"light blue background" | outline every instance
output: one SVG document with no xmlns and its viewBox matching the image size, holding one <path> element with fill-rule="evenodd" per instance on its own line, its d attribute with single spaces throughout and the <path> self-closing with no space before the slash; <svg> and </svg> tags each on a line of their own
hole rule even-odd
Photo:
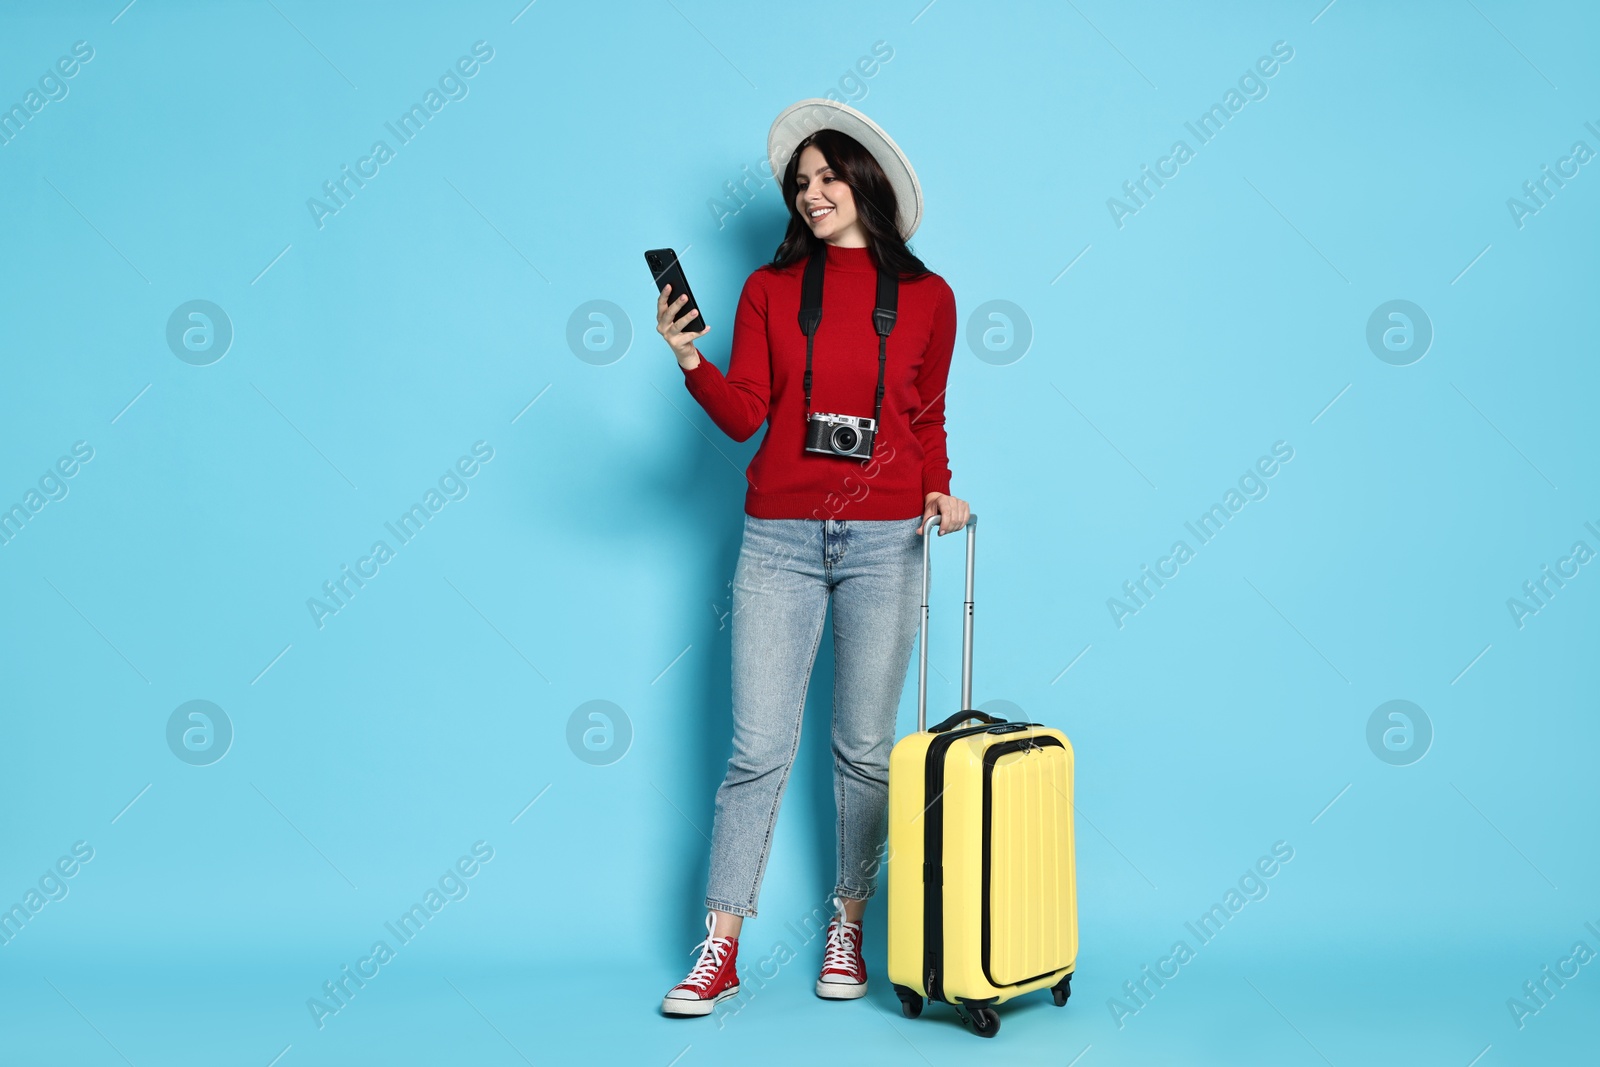
<svg viewBox="0 0 1600 1067">
<path fill-rule="evenodd" d="M 1593 162 L 1519 229 L 1506 202 L 1600 124 L 1595 14 L 1582 3 L 1161 4 L 731 3 L 212 4 L 113 1 L 6 10 L 0 34 L 0 105 L 15 102 L 79 39 L 95 56 L 0 154 L 5 226 L 0 504 L 13 504 L 79 439 L 95 456 L 0 554 L 5 615 L 0 903 L 14 902 L 79 839 L 95 855 L 0 953 L 0 1046 L 10 1063 L 632 1062 L 1187 1063 L 1506 1065 L 1592 1058 L 1600 966 L 1591 963 L 1519 1031 L 1505 1003 L 1600 925 L 1595 829 L 1597 566 L 1590 564 L 1519 630 L 1505 602 L 1599 524 L 1593 307 L 1600 177 Z M 783 939 L 799 956 L 721 1026 L 657 1016 L 699 936 L 712 796 L 729 749 L 727 604 L 749 456 L 699 411 L 657 336 L 643 248 L 677 246 L 713 329 L 702 347 L 724 367 L 739 285 L 775 248 L 785 216 L 770 184 L 720 226 L 708 204 L 759 161 L 775 113 L 831 89 L 864 107 L 914 159 L 928 203 L 913 249 L 954 287 L 963 321 L 947 399 L 954 490 L 981 514 L 975 694 L 1066 730 L 1076 746 L 1081 957 L 1067 1010 L 1037 994 L 1006 1006 L 995 1042 L 965 1034 L 942 1005 L 902 1020 L 884 974 L 882 898 L 868 910 L 869 998 L 824 1004 L 810 992 L 819 953 L 785 928 L 825 901 L 833 860 L 825 639 L 802 746 L 743 960 L 747 973 Z M 479 839 L 495 850 L 469 887 L 319 1032 L 305 1004 Z M 479 39 L 494 59 L 321 230 L 305 205 Z M 305 606 L 478 440 L 495 453 L 454 500 L 321 630 Z M 1279 440 L 1295 458 L 1120 630 L 1105 604 Z M 1295 856 L 1197 957 L 1119 1029 L 1107 1004 L 1278 840 Z M 956 709 L 960 540 L 937 544 L 931 715 Z M 219 763 L 190 767 L 166 747 L 167 718 L 192 698 L 222 706 L 236 734 Z M 220 362 L 192 367 L 166 346 L 167 317 L 193 298 L 225 308 L 236 337 Z M 1366 346 L 1368 315 L 1393 298 L 1421 305 L 1436 334 L 1420 362 L 1393 367 Z M 1392 767 L 1367 748 L 1367 717 L 1391 698 L 1419 704 L 1436 733 L 1421 761 Z M 567 747 L 567 718 L 590 699 L 619 704 L 634 730 L 622 760 L 592 767 Z M 1184 130 L 1279 40 L 1295 53 L 1209 145 Z M 974 311 L 1011 300 L 1032 324 L 1031 349 L 983 361 L 966 340 Z M 1181 137 L 1196 156 L 1121 229 L 1105 203 Z M 573 312 L 597 299 L 624 308 L 631 344 L 581 360 L 566 339 Z M 879 40 L 894 51 L 869 79 L 846 77 Z M 914 675 L 899 720 L 914 727 Z"/>
</svg>

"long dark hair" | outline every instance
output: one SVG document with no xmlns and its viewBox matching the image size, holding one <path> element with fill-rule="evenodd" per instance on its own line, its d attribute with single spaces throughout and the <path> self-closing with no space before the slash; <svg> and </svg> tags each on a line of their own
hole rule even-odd
<svg viewBox="0 0 1600 1067">
<path fill-rule="evenodd" d="M 816 145 L 837 178 L 850 187 L 861 224 L 867 233 L 869 250 L 875 263 L 886 266 L 902 278 L 915 277 L 930 273 L 922 261 L 908 248 L 896 225 L 898 204 L 896 194 L 879 163 L 855 138 L 834 129 L 822 129 L 806 137 L 796 147 L 783 174 L 782 189 L 790 218 L 785 236 L 776 251 L 770 267 L 783 268 L 807 259 L 815 247 L 825 243 L 814 234 L 796 206 L 798 191 L 798 161 L 806 146 Z"/>
</svg>

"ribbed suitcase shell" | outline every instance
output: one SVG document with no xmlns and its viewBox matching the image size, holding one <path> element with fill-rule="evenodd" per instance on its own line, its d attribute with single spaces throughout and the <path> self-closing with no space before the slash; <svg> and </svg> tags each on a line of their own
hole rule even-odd
<svg viewBox="0 0 1600 1067">
<path fill-rule="evenodd" d="M 1078 945 L 1072 806 L 1073 750 L 1063 732 L 1034 724 L 1011 723 L 952 730 L 948 736 L 919 730 L 896 743 L 890 757 L 888 896 L 888 967 L 891 981 L 935 1000 L 998 1002 L 1057 983 L 1074 969 Z M 942 792 L 929 804 L 929 749 L 942 764 Z M 937 820 L 941 854 L 938 868 L 931 867 L 925 841 L 929 822 Z M 939 879 L 932 893 L 940 913 L 931 921 L 925 905 L 930 894 L 928 879 Z M 934 958 L 930 961 L 929 940 L 936 941 Z"/>
</svg>

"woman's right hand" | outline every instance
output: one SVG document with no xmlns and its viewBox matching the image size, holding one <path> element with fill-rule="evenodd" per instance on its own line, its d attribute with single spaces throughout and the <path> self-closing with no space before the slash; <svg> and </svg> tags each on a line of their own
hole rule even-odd
<svg viewBox="0 0 1600 1067">
<path fill-rule="evenodd" d="M 682 295 L 668 303 L 672 286 L 669 282 L 658 296 L 658 331 L 670 346 L 680 365 L 686 370 L 693 369 L 701 358 L 693 342 L 711 331 L 708 323 L 702 331 L 692 333 L 686 332 L 682 329 L 698 312 L 685 313 L 679 318 L 674 318 L 689 297 Z"/>
</svg>

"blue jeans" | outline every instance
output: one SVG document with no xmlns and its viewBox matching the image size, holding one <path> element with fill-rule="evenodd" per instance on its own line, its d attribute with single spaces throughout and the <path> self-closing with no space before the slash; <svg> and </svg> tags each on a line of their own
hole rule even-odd
<svg viewBox="0 0 1600 1067">
<path fill-rule="evenodd" d="M 742 916 L 753 916 L 782 796 L 798 748 L 804 703 L 830 600 L 833 608 L 835 662 L 832 733 L 838 838 L 837 896 L 864 900 L 875 891 L 887 826 L 888 758 L 894 739 L 896 715 L 920 618 L 922 536 L 916 532 L 922 518 L 887 520 L 762 519 L 746 515 L 732 598 L 732 676 L 733 752 L 717 793 L 706 907 Z"/>
</svg>

